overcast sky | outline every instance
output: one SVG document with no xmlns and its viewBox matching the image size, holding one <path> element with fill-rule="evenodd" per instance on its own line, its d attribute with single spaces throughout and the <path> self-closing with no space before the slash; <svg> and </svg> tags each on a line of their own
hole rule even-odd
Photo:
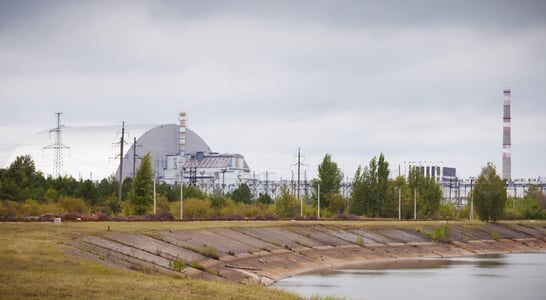
<svg viewBox="0 0 546 300">
<path fill-rule="evenodd" d="M 14 149 L 37 131 L 56 126 L 54 112 L 63 112 L 63 123 L 68 126 L 91 125 L 177 123 L 178 111 L 187 111 L 189 127 L 200 135 L 215 152 L 241 152 L 257 175 L 268 171 L 285 179 L 291 174 L 299 146 L 309 177 L 314 177 L 320 162 L 327 152 L 350 179 L 359 165 L 367 165 L 372 158 L 382 152 L 396 174 L 405 161 L 426 161 L 456 167 L 460 177 L 476 176 L 487 162 L 493 162 L 501 174 L 503 88 L 512 89 L 512 178 L 546 176 L 546 1 L 318 1 L 0 1 L 0 163 L 6 161 Z"/>
</svg>

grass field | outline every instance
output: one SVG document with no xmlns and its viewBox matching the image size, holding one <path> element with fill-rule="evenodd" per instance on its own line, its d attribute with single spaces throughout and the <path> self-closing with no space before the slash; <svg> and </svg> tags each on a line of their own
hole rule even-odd
<svg viewBox="0 0 546 300">
<path fill-rule="evenodd" d="M 225 281 L 211 281 L 188 279 L 165 275 L 149 274 L 112 268 L 80 257 L 68 255 L 65 251 L 67 241 L 86 235 L 100 235 L 109 232 L 135 232 L 146 233 L 162 230 L 187 230 L 207 228 L 220 228 L 274 226 L 302 224 L 319 224 L 341 226 L 389 227 L 398 226 L 409 226 L 413 227 L 445 224 L 445 221 L 402 221 L 331 221 L 323 222 L 255 221 L 225 222 L 63 222 L 61 226 L 50 223 L 0 223 L 0 299 L 64 299 L 69 298 L 92 299 L 299 299 L 298 296 L 282 291 L 261 286 L 247 286 Z M 479 224 L 479 222 L 455 221 L 460 224 Z M 533 225 L 544 224 L 544 222 L 537 222 Z"/>
<path fill-rule="evenodd" d="M 144 232 L 169 229 L 174 230 L 217 227 L 249 226 L 245 223 L 220 222 L 188 223 L 130 223 L 126 222 L 114 223 L 80 223 L 64 222 L 61 226 L 50 223 L 0 223 L 0 299 L 64 299 L 68 298 L 89 299 L 300 299 L 296 296 L 282 291 L 260 286 L 246 286 L 229 282 L 223 282 L 183 279 L 164 275 L 154 275 L 115 269 L 77 257 L 67 255 L 62 247 L 65 241 L 84 235 L 105 233 L 108 227 L 114 232 Z M 252 226 L 265 226 L 267 223 L 259 223 Z"/>
</svg>

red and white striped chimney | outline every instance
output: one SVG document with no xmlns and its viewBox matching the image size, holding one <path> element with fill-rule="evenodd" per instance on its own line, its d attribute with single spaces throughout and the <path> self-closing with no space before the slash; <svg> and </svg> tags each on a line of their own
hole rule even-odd
<svg viewBox="0 0 546 300">
<path fill-rule="evenodd" d="M 511 93 L 510 89 L 504 89 L 504 103 L 503 126 L 503 159 L 502 163 L 503 163 L 502 175 L 503 179 L 510 181 L 511 179 L 511 124 L 510 101 L 510 97 Z"/>
</svg>

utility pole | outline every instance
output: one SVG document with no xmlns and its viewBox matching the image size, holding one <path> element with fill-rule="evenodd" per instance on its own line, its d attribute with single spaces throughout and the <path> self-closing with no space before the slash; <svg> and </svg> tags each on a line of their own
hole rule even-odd
<svg viewBox="0 0 546 300">
<path fill-rule="evenodd" d="M 470 212 L 470 220 L 473 220 L 474 216 L 473 201 L 473 183 L 474 177 L 470 177 L 471 187 L 471 192 L 470 190 L 471 198 L 470 205 L 471 203 Z"/>
<path fill-rule="evenodd" d="M 120 203 L 122 200 L 122 195 L 123 175 L 123 158 L 124 154 L 123 150 L 124 144 L 124 133 L 125 135 L 124 120 L 122 123 L 122 132 L 120 140 L 120 158 L 119 177 L 119 184 L 118 199 Z"/>
<path fill-rule="evenodd" d="M 300 148 L 298 148 L 298 152 L 297 175 L 297 199 L 300 200 L 300 173 L 301 159 Z M 301 204 L 301 201 L 300 202 Z"/>
<path fill-rule="evenodd" d="M 318 199 L 317 206 L 317 218 L 320 219 L 320 183 L 317 183 L 317 201 Z"/>
<path fill-rule="evenodd" d="M 296 162 L 297 168 L 297 176 L 296 193 L 296 197 L 297 199 L 300 203 L 300 216 L 303 216 L 303 204 L 302 200 L 300 196 L 300 192 L 301 188 L 300 187 L 301 179 L 300 181 L 301 175 L 301 164 L 302 166 L 301 159 L 301 152 L 299 147 L 298 146 L 297 164 Z"/>
<path fill-rule="evenodd" d="M 141 158 L 140 156 L 136 154 L 136 150 L 137 146 L 141 146 L 142 145 L 137 145 L 136 137 L 134 137 L 133 150 L 133 179 L 135 178 L 136 174 L 136 160 Z"/>
<path fill-rule="evenodd" d="M 180 219 L 182 222 L 183 218 L 183 192 L 184 174 L 184 169 L 183 165 L 182 165 L 180 173 L 181 178 L 180 179 Z"/>
<path fill-rule="evenodd" d="M 416 220 L 416 189 L 414 186 L 414 220 Z"/>
<path fill-rule="evenodd" d="M 154 203 L 153 211 L 154 216 L 156 213 L 157 200 L 156 199 L 156 173 L 154 170 L 153 183 L 153 205 Z"/>
<path fill-rule="evenodd" d="M 398 218 L 400 222 L 401 218 L 401 187 L 400 185 L 398 190 L 399 192 L 399 218 Z"/>
</svg>

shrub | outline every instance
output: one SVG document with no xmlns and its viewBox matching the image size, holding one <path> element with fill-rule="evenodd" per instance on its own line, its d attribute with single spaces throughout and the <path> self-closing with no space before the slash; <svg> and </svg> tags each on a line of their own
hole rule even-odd
<svg viewBox="0 0 546 300">
<path fill-rule="evenodd" d="M 42 211 L 42 206 L 36 200 L 28 199 L 21 206 L 19 211 L 19 215 L 22 216 L 38 216 L 44 213 Z"/>
<path fill-rule="evenodd" d="M 331 218 L 332 216 L 332 215 L 331 211 L 327 208 L 322 208 L 320 211 L 320 217 L 323 218 Z"/>
<path fill-rule="evenodd" d="M 183 199 L 183 219 L 199 219 L 208 218 L 213 214 L 213 210 L 210 207 L 210 203 L 208 200 L 204 200 L 193 198 Z M 180 219 L 180 201 L 176 201 L 169 204 L 169 213 L 176 219 Z"/>
<path fill-rule="evenodd" d="M 242 208 L 242 213 L 244 217 L 249 218 L 255 217 L 259 215 L 260 213 L 260 208 L 254 205 L 245 204 Z"/>
<path fill-rule="evenodd" d="M 447 225 L 449 224 L 445 224 L 442 226 L 437 227 L 435 231 L 431 234 L 431 238 L 433 241 L 437 241 L 447 243 L 451 242 L 451 232 L 450 227 Z"/>
<path fill-rule="evenodd" d="M 0 217 L 7 219 L 14 219 L 16 216 L 18 212 L 20 204 L 14 201 L 9 200 L 7 201 L 0 202 Z"/>
<path fill-rule="evenodd" d="M 174 270 L 178 272 L 182 272 L 182 271 L 185 267 L 185 265 L 183 261 L 178 258 L 178 255 L 177 258 L 174 260 L 169 262 L 169 267 Z"/>
<path fill-rule="evenodd" d="M 439 216 L 449 219 L 454 219 L 457 215 L 457 210 L 454 204 L 452 203 L 444 203 L 446 204 L 441 204 L 439 208 Z"/>
<path fill-rule="evenodd" d="M 496 241 L 499 241 L 500 239 L 500 237 L 498 233 L 496 232 L 492 232 L 491 235 L 492 239 Z"/>
<path fill-rule="evenodd" d="M 360 246 L 364 246 L 364 239 L 362 237 L 358 237 L 357 242 L 358 245 Z"/>
<path fill-rule="evenodd" d="M 194 268 L 202 271 L 206 271 L 206 269 L 200 262 L 196 261 L 192 261 L 190 264 L 190 266 Z"/>
<path fill-rule="evenodd" d="M 202 255 L 210 258 L 217 259 L 220 257 L 219 250 L 213 247 L 208 246 L 204 245 L 204 246 L 198 248 L 197 251 L 198 252 Z"/>
<path fill-rule="evenodd" d="M 170 208 L 170 204 L 168 201 L 166 196 L 161 196 L 156 198 L 156 212 L 169 212 Z"/>
<path fill-rule="evenodd" d="M 277 197 L 275 201 L 276 211 L 276 215 L 280 218 L 288 218 L 297 216 L 299 213 L 300 205 L 294 195 L 291 195 L 285 186 L 282 191 L 280 196 Z"/>
<path fill-rule="evenodd" d="M 235 203 L 232 199 L 228 198 L 225 201 L 224 206 L 220 213 L 224 216 L 232 217 L 241 215 L 240 208 L 240 203 Z"/>
<path fill-rule="evenodd" d="M 60 199 L 58 204 L 61 209 L 66 213 L 73 213 L 81 215 L 84 214 L 88 213 L 89 210 L 86 203 L 85 203 L 83 199 L 80 198 L 64 197 Z"/>
<path fill-rule="evenodd" d="M 468 205 L 461 209 L 460 209 L 458 213 L 457 214 L 457 218 L 462 219 L 469 219 L 470 217 L 470 205 Z M 476 214 L 476 211 L 473 212 Z M 476 219 L 476 216 L 475 217 Z"/>
</svg>

